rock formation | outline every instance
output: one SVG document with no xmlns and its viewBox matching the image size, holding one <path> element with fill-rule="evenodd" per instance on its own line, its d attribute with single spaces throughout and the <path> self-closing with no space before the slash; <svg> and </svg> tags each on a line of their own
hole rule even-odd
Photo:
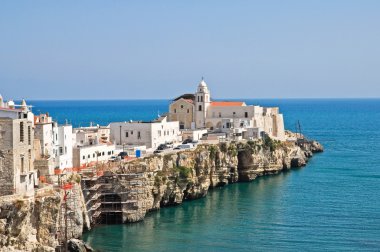
<svg viewBox="0 0 380 252">
<path fill-rule="evenodd" d="M 273 174 L 296 167 L 304 166 L 314 153 L 323 151 L 323 147 L 317 142 L 313 141 L 299 140 L 292 142 L 280 142 L 266 138 L 257 141 L 221 143 L 217 145 L 200 145 L 194 150 L 175 152 L 150 156 L 132 161 L 110 170 L 95 179 L 91 178 L 91 187 L 99 191 L 85 190 L 86 179 L 76 174 L 68 177 L 67 181 L 74 184 L 70 196 L 66 198 L 68 206 L 68 230 L 69 246 L 72 251 L 91 251 L 82 242 L 71 238 L 80 238 L 84 229 L 90 229 L 90 219 L 92 224 L 107 219 L 107 214 L 112 213 L 113 218 L 119 216 L 118 223 L 133 222 L 142 220 L 148 212 L 167 206 L 180 204 L 185 200 L 192 200 L 206 196 L 210 188 L 224 186 L 231 183 L 251 181 L 260 176 Z M 34 197 L 24 198 L 17 196 L 0 197 L 0 251 L 53 251 L 59 244 L 63 234 L 62 226 L 64 214 L 62 208 L 64 193 L 63 189 L 49 187 L 38 191 Z M 91 203 L 96 194 L 96 202 Z"/>
<path fill-rule="evenodd" d="M 299 143 L 280 142 L 268 139 L 261 141 L 250 141 L 246 143 L 222 143 L 218 145 L 200 145 L 193 151 L 184 151 L 138 159 L 112 171 L 107 178 L 108 190 L 120 195 L 120 207 L 122 211 L 122 218 L 119 222 L 134 222 L 142 220 L 147 212 L 167 206 L 180 204 L 185 200 L 192 200 L 206 196 L 209 189 L 219 186 L 223 186 L 231 183 L 252 181 L 259 176 L 275 174 L 292 168 L 304 166 L 313 153 L 323 151 L 322 145 L 314 141 L 305 141 Z"/>
</svg>

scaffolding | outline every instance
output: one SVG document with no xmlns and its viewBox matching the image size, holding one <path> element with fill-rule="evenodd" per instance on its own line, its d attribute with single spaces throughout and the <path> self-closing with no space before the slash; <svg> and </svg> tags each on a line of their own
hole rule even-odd
<svg viewBox="0 0 380 252">
<path fill-rule="evenodd" d="M 75 212 L 77 209 L 77 203 L 80 197 L 80 193 L 78 185 L 71 183 L 62 184 L 61 188 L 63 191 L 63 198 L 61 202 L 59 217 L 59 224 L 57 232 L 57 237 L 59 244 L 57 251 L 63 251 L 68 252 L 68 240 L 75 237 L 74 231 L 75 229 Z"/>
</svg>

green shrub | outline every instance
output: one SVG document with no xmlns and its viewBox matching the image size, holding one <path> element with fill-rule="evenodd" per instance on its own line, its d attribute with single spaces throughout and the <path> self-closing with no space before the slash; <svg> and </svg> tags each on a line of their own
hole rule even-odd
<svg viewBox="0 0 380 252">
<path fill-rule="evenodd" d="M 209 148 L 209 156 L 211 160 L 214 160 L 216 158 L 217 148 L 215 145 L 211 145 Z"/>
<path fill-rule="evenodd" d="M 266 134 L 263 139 L 263 144 L 264 148 L 268 149 L 272 152 L 276 150 L 280 145 L 281 147 L 281 142 L 276 140 L 274 140 L 268 136 Z"/>
<path fill-rule="evenodd" d="M 230 144 L 228 148 L 228 152 L 227 152 L 230 156 L 235 157 L 233 156 L 237 156 L 238 153 L 237 150 L 236 146 L 234 144 Z"/>
<path fill-rule="evenodd" d="M 225 153 L 229 150 L 227 148 L 227 143 L 223 142 L 221 143 L 220 144 L 220 148 L 221 152 Z"/>
<path fill-rule="evenodd" d="M 192 173 L 192 169 L 187 167 L 181 166 L 177 166 L 176 169 L 177 173 L 178 171 L 181 178 L 186 178 L 190 177 L 191 171 Z"/>
</svg>

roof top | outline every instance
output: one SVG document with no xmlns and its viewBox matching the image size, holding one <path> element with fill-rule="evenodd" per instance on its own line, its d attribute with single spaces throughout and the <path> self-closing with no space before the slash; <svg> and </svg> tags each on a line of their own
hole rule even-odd
<svg viewBox="0 0 380 252">
<path fill-rule="evenodd" d="M 182 98 L 186 100 L 193 100 L 195 99 L 195 95 L 193 94 L 184 94 L 174 99 L 173 101 L 176 101 Z"/>
<path fill-rule="evenodd" d="M 198 87 L 207 87 L 207 85 L 203 78 L 202 79 L 200 83 L 199 83 Z"/>
<path fill-rule="evenodd" d="M 6 107 L 8 108 L 0 107 L 0 110 L 6 111 L 17 112 L 22 112 L 22 110 L 17 108 L 12 108 Z"/>
<path fill-rule="evenodd" d="M 213 101 L 212 103 L 211 101 L 211 106 L 244 106 L 247 105 L 243 102 L 227 101 Z"/>
</svg>

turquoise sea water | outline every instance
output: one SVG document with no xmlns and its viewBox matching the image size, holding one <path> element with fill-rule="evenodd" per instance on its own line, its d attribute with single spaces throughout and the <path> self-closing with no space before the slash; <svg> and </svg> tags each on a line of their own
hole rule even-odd
<svg viewBox="0 0 380 252">
<path fill-rule="evenodd" d="M 328 99 L 298 100 L 246 100 L 250 104 L 258 104 L 268 106 L 279 106 L 285 117 L 285 121 L 287 129 L 294 129 L 295 121 L 300 119 L 304 132 L 310 137 L 316 139 L 324 145 L 325 152 L 314 157 L 307 167 L 269 177 L 260 178 L 250 183 L 233 184 L 223 188 L 212 190 L 206 198 L 188 202 L 176 207 L 165 208 L 149 214 L 142 222 L 124 225 L 100 226 L 85 234 L 84 239 L 99 251 L 279 251 L 380 251 L 380 99 L 361 100 L 357 99 L 337 100 Z M 165 112 L 170 101 L 156 100 L 141 101 L 33 101 L 34 111 L 49 112 L 62 123 L 66 117 L 75 125 L 84 125 L 91 121 L 101 124 L 105 124 L 111 121 L 148 120 L 156 116 L 158 111 Z"/>
</svg>

